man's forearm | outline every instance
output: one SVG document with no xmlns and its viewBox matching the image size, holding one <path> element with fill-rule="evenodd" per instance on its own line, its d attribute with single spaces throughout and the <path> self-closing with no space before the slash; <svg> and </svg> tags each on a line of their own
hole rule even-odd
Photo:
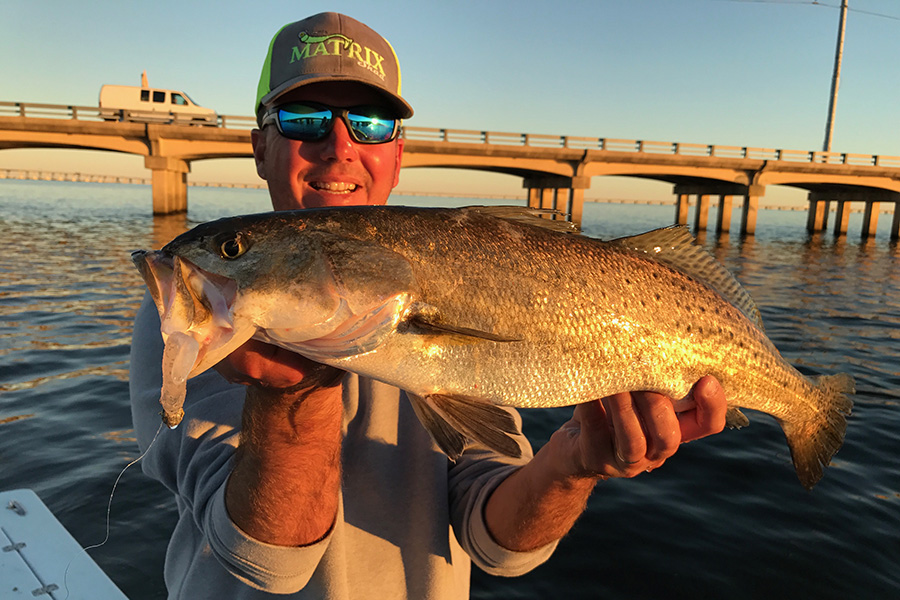
<svg viewBox="0 0 900 600">
<path fill-rule="evenodd" d="M 337 386 L 288 394 L 249 386 L 244 412 L 240 447 L 236 455 L 234 468 L 226 487 L 226 504 L 230 517 L 241 530 L 258 540 L 275 545 L 298 546 L 311 544 L 323 538 L 331 529 L 337 513 L 340 482 L 340 461 L 342 416 L 341 387 Z"/>
<path fill-rule="evenodd" d="M 574 476 L 559 472 L 553 453 L 557 450 L 553 445 L 560 441 L 552 438 L 530 462 L 512 474 L 494 490 L 485 508 L 485 519 L 490 533 L 501 546 L 514 551 L 532 551 L 561 538 L 569 531 L 583 511 L 598 478 Z M 556 432 L 554 438 L 563 434 Z"/>
</svg>

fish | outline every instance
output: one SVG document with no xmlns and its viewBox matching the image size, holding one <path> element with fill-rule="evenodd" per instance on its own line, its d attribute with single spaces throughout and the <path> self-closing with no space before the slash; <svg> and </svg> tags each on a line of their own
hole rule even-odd
<svg viewBox="0 0 900 600">
<path fill-rule="evenodd" d="M 736 278 L 695 240 L 685 227 L 675 226 L 607 241 L 581 235 L 567 222 L 525 207 L 422 208 L 397 206 L 359 206 L 273 212 L 230 217 L 198 225 L 157 250 L 137 250 L 131 255 L 159 312 L 163 340 L 161 414 L 171 428 L 182 420 L 186 380 L 206 371 L 252 337 L 285 348 L 314 360 L 404 389 L 416 413 L 440 449 L 454 461 L 473 440 L 510 456 L 521 456 L 514 420 L 505 407 L 528 409 L 575 405 L 624 391 L 650 390 L 674 399 L 686 399 L 696 380 L 712 374 L 726 390 L 728 427 L 750 424 L 742 408 L 772 415 L 783 430 L 800 483 L 811 490 L 843 442 L 855 390 L 853 377 L 844 373 L 807 378 L 787 362 L 766 335 L 758 307 Z"/>
</svg>

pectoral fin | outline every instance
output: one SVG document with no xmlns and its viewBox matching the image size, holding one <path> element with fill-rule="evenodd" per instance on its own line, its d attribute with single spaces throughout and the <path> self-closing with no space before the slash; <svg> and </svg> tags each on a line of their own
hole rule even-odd
<svg viewBox="0 0 900 600">
<path fill-rule="evenodd" d="M 411 307 L 405 321 L 405 325 L 416 330 L 425 335 L 448 335 L 459 336 L 463 338 L 469 338 L 473 341 L 482 340 L 505 343 L 522 341 L 522 338 L 506 334 L 498 334 L 493 332 L 462 326 L 447 322 L 441 317 L 439 309 L 433 306 L 419 303 Z"/>
<path fill-rule="evenodd" d="M 453 335 L 504 343 L 522 341 L 519 339 L 503 336 L 492 333 L 464 327 L 454 326 L 449 324 L 437 322 L 431 322 L 418 316 L 414 316 L 407 321 L 407 324 L 421 330 L 423 333 Z"/>
</svg>

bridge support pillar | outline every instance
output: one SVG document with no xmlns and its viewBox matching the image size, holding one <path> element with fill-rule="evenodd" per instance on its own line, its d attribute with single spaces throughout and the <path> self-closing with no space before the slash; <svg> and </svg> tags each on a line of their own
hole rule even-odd
<svg viewBox="0 0 900 600">
<path fill-rule="evenodd" d="M 523 185 L 528 191 L 528 206 L 532 208 L 540 208 L 554 210 L 564 214 L 566 218 L 580 227 L 583 214 L 584 190 L 590 187 L 590 177 L 579 177 L 550 176 L 524 178 Z"/>
<path fill-rule="evenodd" d="M 153 214 L 160 215 L 183 212 L 187 212 L 187 175 L 190 171 L 189 163 L 183 160 L 168 157 L 154 156 L 146 156 L 144 166 L 152 170 L 152 192 Z"/>
<path fill-rule="evenodd" d="M 868 201 L 865 206 L 861 236 L 864 238 L 876 235 L 880 203 L 876 201 Z"/>
<path fill-rule="evenodd" d="M 845 235 L 848 231 L 849 213 L 850 215 L 851 204 L 849 200 L 838 200 L 834 226 L 834 232 L 835 236 Z"/>
<path fill-rule="evenodd" d="M 749 185 L 745 194 L 742 212 L 741 234 L 746 235 L 755 235 L 759 200 L 765 193 L 765 186 L 759 185 Z"/>
<path fill-rule="evenodd" d="M 893 218 L 890 235 L 891 239 L 896 239 L 900 238 L 900 201 L 894 203 Z"/>
<path fill-rule="evenodd" d="M 816 193 L 815 199 L 810 198 L 810 206 L 807 227 L 808 231 L 812 233 L 817 232 L 822 232 L 827 230 L 831 209 L 831 198 L 823 198 Z M 841 200 L 838 200 L 839 205 L 837 210 L 841 210 L 840 204 Z M 811 198 L 815 193 L 810 193 Z"/>
<path fill-rule="evenodd" d="M 730 226 L 733 204 L 733 195 L 727 194 L 719 195 L 719 202 L 716 228 L 718 233 L 728 233 L 730 230 Z"/>
<path fill-rule="evenodd" d="M 687 225 L 688 221 L 689 203 L 689 194 L 680 193 L 676 195 L 676 206 L 675 225 Z"/>
<path fill-rule="evenodd" d="M 810 201 L 807 223 L 807 230 L 811 233 L 822 231 L 825 229 L 826 220 L 825 215 L 826 203 L 818 199 L 813 198 L 813 193 L 809 193 Z"/>
<path fill-rule="evenodd" d="M 695 214 L 694 225 L 695 231 L 703 231 L 707 230 L 710 205 L 710 196 L 706 194 L 699 194 Z"/>
</svg>

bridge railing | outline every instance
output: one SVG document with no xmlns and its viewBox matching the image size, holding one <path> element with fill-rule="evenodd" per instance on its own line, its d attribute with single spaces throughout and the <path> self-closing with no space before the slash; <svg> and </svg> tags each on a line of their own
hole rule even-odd
<svg viewBox="0 0 900 600">
<path fill-rule="evenodd" d="M 662 154 L 688 156 L 799 162 L 823 164 L 900 168 L 900 157 L 849 153 L 776 149 L 642 140 L 565 136 L 417 127 L 404 127 L 401 136 L 408 140 L 448 143 L 465 143 L 516 146 L 520 147 L 586 149 L 618 152 Z"/>
<path fill-rule="evenodd" d="M 0 102 L 0 116 L 13 116 L 37 118 L 62 118 L 67 119 L 92 118 L 99 119 L 99 107 L 78 106 L 72 105 L 60 105 L 33 103 Z"/>
<path fill-rule="evenodd" d="M 0 117 L 47 118 L 99 121 L 104 120 L 97 106 L 56 105 L 50 104 L 10 102 L 0 102 Z M 249 129 L 257 126 L 255 117 L 241 116 L 218 115 L 217 127 L 236 129 Z M 132 118 L 132 112 L 125 110 L 119 111 L 121 121 L 138 122 L 143 123 L 147 121 L 136 116 Z"/>
<path fill-rule="evenodd" d="M 677 155 L 685 156 L 798 162 L 824 164 L 900 168 L 900 157 L 832 152 L 791 150 L 659 141 L 567 136 L 404 126 L 401 134 L 405 139 L 443 143 L 459 143 L 544 148 L 549 148 Z M 82 120 L 102 120 L 98 106 L 85 106 L 11 102 L 0 102 L 0 117 L 7 116 L 27 118 L 52 118 Z M 256 126 L 255 117 L 219 115 L 218 127 L 247 130 Z M 122 112 L 122 120 L 131 120 L 129 112 Z"/>
</svg>

